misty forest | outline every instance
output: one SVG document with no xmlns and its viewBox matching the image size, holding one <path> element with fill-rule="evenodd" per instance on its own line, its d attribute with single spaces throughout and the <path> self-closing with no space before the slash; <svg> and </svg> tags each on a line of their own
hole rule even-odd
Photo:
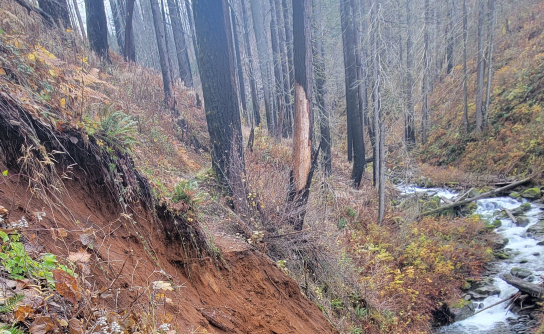
<svg viewBox="0 0 544 334">
<path fill-rule="evenodd" d="M 537 0 L 0 0 L 0 334 L 206 334 L 237 333 L 241 334 L 514 333 L 544 333 L 544 2 Z"/>
</svg>

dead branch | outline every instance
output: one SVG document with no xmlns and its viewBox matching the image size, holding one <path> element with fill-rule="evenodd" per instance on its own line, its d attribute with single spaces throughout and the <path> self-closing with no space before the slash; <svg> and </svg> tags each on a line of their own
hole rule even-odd
<svg viewBox="0 0 544 334">
<path fill-rule="evenodd" d="M 517 220 L 514 216 L 511 211 L 505 208 L 501 209 L 504 211 L 505 211 L 509 218 L 516 224 L 517 224 Z"/>
</svg>

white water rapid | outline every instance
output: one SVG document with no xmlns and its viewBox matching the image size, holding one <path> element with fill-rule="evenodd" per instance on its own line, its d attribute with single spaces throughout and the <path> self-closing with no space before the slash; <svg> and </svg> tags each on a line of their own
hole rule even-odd
<svg viewBox="0 0 544 334">
<path fill-rule="evenodd" d="M 531 209 L 523 215 L 529 219 L 529 223 L 523 227 L 516 225 L 509 218 L 503 219 L 495 214 L 502 209 L 514 210 L 519 207 L 522 203 L 510 197 L 499 197 L 478 200 L 476 213 L 492 222 L 500 218 L 502 225 L 494 231 L 503 238 L 507 238 L 508 242 L 503 250 L 511 257 L 504 260 L 498 260 L 493 269 L 488 275 L 493 279 L 493 286 L 500 291 L 500 295 L 490 296 L 480 301 L 474 302 L 479 304 L 477 311 L 494 304 L 510 296 L 518 290 L 508 284 L 499 277 L 501 274 L 510 273 L 511 269 L 515 267 L 529 270 L 532 274 L 533 283 L 537 284 L 542 282 L 541 275 L 544 275 L 544 246 L 537 244 L 539 241 L 527 235 L 527 230 L 538 222 L 542 215 L 541 205 L 531 203 Z M 506 302 L 504 302 L 466 319 L 440 329 L 438 333 L 514 333 L 518 332 L 512 325 L 507 322 L 507 318 L 517 319 L 516 315 L 505 310 Z M 443 197 L 450 199 L 458 195 L 448 190 L 439 188 L 431 188 L 425 189 L 412 186 L 401 186 L 400 189 L 403 194 L 417 193 Z"/>
</svg>

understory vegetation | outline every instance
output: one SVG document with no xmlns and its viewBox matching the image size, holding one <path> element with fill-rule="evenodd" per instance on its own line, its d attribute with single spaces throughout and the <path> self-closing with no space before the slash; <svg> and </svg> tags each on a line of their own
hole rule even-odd
<svg viewBox="0 0 544 334">
<path fill-rule="evenodd" d="M 392 145 L 386 163 L 388 181 L 385 187 L 386 205 L 383 223 L 379 225 L 378 196 L 372 185 L 372 169 L 367 167 L 359 189 L 353 189 L 349 164 L 343 156 L 347 148 L 333 145 L 333 173 L 327 176 L 319 168 L 312 177 L 304 228 L 295 232 L 289 220 L 295 210 L 289 202 L 292 140 L 269 136 L 264 126 L 252 128 L 244 123 L 244 141 L 252 137 L 251 151 L 246 149 L 244 181 L 247 188 L 247 210 L 235 214 L 231 208 L 232 194 L 226 194 L 212 171 L 205 115 L 195 91 L 175 83 L 172 93 L 177 106 L 169 106 L 163 95 L 161 77 L 157 71 L 124 61 L 112 52 L 111 63 L 105 64 L 87 50 L 74 31 L 46 28 L 37 15 L 30 15 L 15 3 L 0 3 L 0 121 L 4 133 L 0 135 L 0 168 L 7 171 L 0 178 L 0 186 L 16 181 L 22 183 L 31 195 L 81 225 L 61 200 L 67 193 L 65 182 L 79 182 L 81 175 L 89 176 L 88 195 L 97 189 L 97 198 L 108 193 L 103 205 L 116 212 L 129 238 L 144 247 L 148 261 L 156 266 L 149 277 L 139 277 L 145 284 L 126 313 L 119 311 L 112 287 L 124 268 L 112 270 L 108 261 L 96 255 L 97 242 L 89 242 L 78 252 L 60 255 L 58 249 L 31 249 L 33 231 L 20 222 L 10 221 L 0 206 L 0 278 L 16 293 L 0 296 L 0 332 L 44 334 L 57 327 L 72 334 L 93 333 L 207 333 L 206 329 L 176 327 L 176 315 L 167 310 L 175 293 L 183 304 L 183 284 L 176 285 L 168 273 L 163 272 L 156 249 L 141 221 L 163 222 L 162 228 L 173 231 L 165 240 L 183 239 L 186 259 L 211 259 L 216 267 L 228 267 L 215 240 L 224 233 L 241 239 L 249 248 L 267 254 L 285 274 L 293 277 L 306 297 L 317 304 L 330 323 L 341 333 L 429 333 L 433 324 L 433 312 L 445 304 L 457 304 L 468 280 L 479 280 L 485 264 L 493 260 L 497 241 L 488 224 L 475 215 L 421 217 L 421 213 L 433 199 L 402 196 L 394 183 L 423 182 L 422 186 L 446 186 L 467 189 L 478 184 L 482 174 L 509 176 L 528 175 L 544 167 L 543 148 L 544 34 L 527 41 L 518 37 L 530 31 L 542 31 L 544 24 L 520 8 L 518 33 L 501 37 L 488 129 L 481 133 L 463 133 L 461 93 L 445 89 L 460 77 L 453 75 L 436 85 L 432 98 L 435 111 L 428 142 L 410 158 L 404 148 Z M 88 268 L 94 260 L 103 272 L 98 285 L 90 285 Z M 50 226 L 55 239 L 65 242 L 67 230 Z M 340 128 L 333 133 L 333 143 L 344 143 L 346 129 Z M 141 202 L 152 213 L 149 217 L 132 207 Z M 154 274 L 164 275 L 164 280 L 150 279 Z M 535 7 L 538 13 L 544 12 L 544 3 Z M 336 123 L 344 116 L 337 110 Z"/>
</svg>

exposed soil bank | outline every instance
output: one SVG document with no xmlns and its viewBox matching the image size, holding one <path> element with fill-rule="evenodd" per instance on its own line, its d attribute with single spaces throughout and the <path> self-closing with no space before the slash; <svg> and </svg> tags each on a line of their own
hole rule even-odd
<svg viewBox="0 0 544 334">
<path fill-rule="evenodd" d="M 107 210 L 108 205 L 99 191 L 91 193 L 82 184 L 86 183 L 83 176 L 75 176 L 66 183 L 67 194 L 61 197 L 64 208 L 49 204 L 32 196 L 24 180 L 14 177 L 0 185 L 0 203 L 10 211 L 9 221 L 15 222 L 25 217 L 30 227 L 21 229 L 29 250 L 65 255 L 83 249 L 93 255 L 88 265 L 80 265 L 77 271 L 84 276 L 89 290 L 98 292 L 95 303 L 120 314 L 124 311 L 134 314 L 135 321 L 143 321 L 141 317 L 154 311 L 156 319 L 170 319 L 180 333 L 336 333 L 317 306 L 304 297 L 295 281 L 286 275 L 270 260 L 259 252 L 249 248 L 247 244 L 221 235 L 215 236 L 215 245 L 222 249 L 221 254 L 217 259 L 196 248 L 195 243 L 184 242 L 173 236 L 178 224 L 175 220 L 159 213 L 159 219 L 153 219 L 149 213 L 138 207 L 128 209 L 129 215 L 120 215 Z M 149 287 L 153 281 L 169 281 L 177 287 L 154 303 L 149 303 L 152 297 Z M 38 212 L 46 212 L 44 219 L 36 218 Z M 155 310 L 150 309 L 151 304 L 157 305 Z"/>
</svg>

